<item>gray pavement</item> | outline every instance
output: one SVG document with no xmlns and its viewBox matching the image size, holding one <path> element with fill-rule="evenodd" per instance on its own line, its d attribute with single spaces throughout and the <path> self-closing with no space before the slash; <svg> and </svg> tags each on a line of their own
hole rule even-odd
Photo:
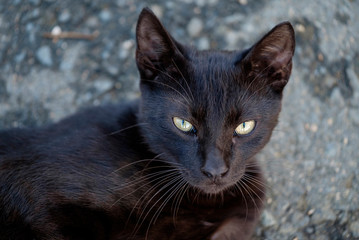
<svg viewBox="0 0 359 240">
<path fill-rule="evenodd" d="M 211 0 L 151 1 L 115 0 L 111 1 L 89 0 L 79 1 L 61 0 L 1 0 L 0 5 L 0 128 L 15 127 L 33 127 L 56 121 L 84 107 L 138 97 L 138 75 L 134 61 L 135 41 L 134 30 L 138 14 L 144 6 L 150 6 L 178 41 L 204 49 L 242 49 L 248 47 L 264 33 L 278 23 L 285 20 L 291 21 L 296 31 L 297 43 L 293 74 L 284 93 L 284 99 L 280 122 L 273 135 L 270 143 L 259 156 L 268 178 L 268 196 L 264 213 L 254 239 L 359 239 L 359 4 L 358 0 L 297 1 L 293 0 L 253 1 L 248 0 L 228 1 Z M 56 41 L 43 37 L 44 32 L 59 31 L 66 32 L 70 31 L 98 36 L 91 40 L 81 39 L 60 39 Z"/>
</svg>

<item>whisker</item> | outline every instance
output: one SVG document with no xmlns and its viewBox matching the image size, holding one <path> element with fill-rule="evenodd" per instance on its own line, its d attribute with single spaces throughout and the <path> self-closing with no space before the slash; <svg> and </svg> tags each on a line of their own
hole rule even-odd
<svg viewBox="0 0 359 240">
<path fill-rule="evenodd" d="M 147 208 L 153 199 L 161 192 L 169 186 L 178 181 L 179 178 L 180 180 L 180 176 L 177 176 L 177 177 L 173 179 L 159 189 L 148 201 L 146 205 L 143 209 L 139 217 L 138 216 L 139 221 L 136 224 L 134 229 L 134 233 L 136 234 L 151 211 L 166 194 L 172 189 L 173 189 L 173 186 L 162 195 L 149 209 L 145 215 L 144 214 Z M 174 186 L 176 186 L 175 184 Z"/>
<path fill-rule="evenodd" d="M 150 82 L 151 82 L 162 85 L 171 89 L 181 96 L 190 106 L 191 103 L 183 94 L 173 87 L 169 85 L 162 82 L 156 81 L 154 80 L 144 79 L 145 81 Z"/>
<path fill-rule="evenodd" d="M 261 181 L 257 178 L 253 176 L 246 174 L 245 173 L 244 177 L 251 181 L 252 181 L 265 188 L 272 188 L 267 184 L 265 183 L 267 182 Z"/>
<path fill-rule="evenodd" d="M 257 181 L 255 180 L 257 179 L 251 178 L 247 175 L 244 175 L 243 178 L 244 182 L 245 181 L 252 186 L 262 193 L 264 196 L 265 194 L 265 192 L 261 189 L 256 186 L 253 182 Z M 256 191 L 253 191 L 256 196 L 260 199 L 262 200 L 257 194 Z M 264 204 L 263 200 L 262 202 Z"/>
<path fill-rule="evenodd" d="M 172 172 L 174 173 L 167 174 L 162 177 L 163 178 L 158 178 L 154 180 L 162 179 L 149 188 L 136 203 L 133 209 L 136 208 L 137 204 L 146 198 L 146 194 L 148 194 L 162 184 L 166 182 L 173 177 L 178 175 L 178 173 L 176 172 Z M 155 198 L 155 195 L 150 199 L 151 201 L 154 196 Z M 150 203 L 148 202 L 146 206 Z M 142 205 L 141 203 L 140 206 Z M 132 214 L 132 211 L 131 212 Z M 130 215 L 131 217 L 131 214 Z"/>
<path fill-rule="evenodd" d="M 249 208 L 248 210 L 248 204 L 245 196 L 242 190 L 240 185 L 237 184 L 239 184 L 238 181 L 235 185 L 236 189 L 238 189 L 240 192 L 244 200 L 246 208 L 246 213 L 245 222 L 247 221 L 248 213 Z"/>
<path fill-rule="evenodd" d="M 125 195 L 117 200 L 116 200 L 114 204 L 112 204 L 112 207 L 116 205 L 118 203 L 123 199 L 137 191 L 149 185 L 155 181 L 157 181 L 168 177 L 168 175 L 164 175 L 164 173 L 166 173 L 171 172 L 169 171 L 167 172 L 159 172 L 149 177 L 150 178 L 155 177 L 159 175 L 161 175 L 160 176 L 156 178 L 151 180 L 140 186 L 133 191 Z M 148 180 L 148 176 L 144 176 L 142 180 L 132 184 L 128 186 L 123 187 L 126 188 L 130 186 L 138 185 L 142 182 L 146 182 L 144 181 Z M 174 171 L 177 175 L 177 171 L 173 170 L 173 173 Z M 122 187 L 117 187 L 120 188 L 124 188 Z"/>
<path fill-rule="evenodd" d="M 121 167 L 113 171 L 112 174 L 117 172 L 123 170 L 123 169 L 136 164 L 149 161 L 155 161 L 164 162 L 164 160 L 156 159 L 162 155 L 164 154 L 163 153 L 156 155 L 154 158 L 150 159 L 143 159 L 132 162 Z"/>
<path fill-rule="evenodd" d="M 256 203 L 255 199 L 254 198 L 250 192 L 247 188 L 249 188 L 250 189 L 246 183 L 242 181 L 242 179 L 239 181 L 238 182 L 243 189 L 245 192 L 246 190 L 246 192 L 251 199 L 255 207 L 255 208 L 259 214 L 260 211 L 257 204 Z"/>
<path fill-rule="evenodd" d="M 119 186 L 117 186 L 113 188 L 109 188 L 109 190 L 113 190 L 123 188 L 128 188 L 133 186 L 136 185 L 140 184 L 140 183 L 150 179 L 159 175 L 163 175 L 167 173 L 173 172 L 177 172 L 179 170 L 177 169 L 166 169 L 168 170 L 158 171 L 146 175 L 142 175 L 142 176 L 138 178 L 132 177 L 136 179 L 133 181 L 130 180 L 132 180 L 132 178 L 128 180 L 129 181 Z M 154 166 L 153 168 L 155 168 Z M 156 180 L 155 178 L 154 180 Z"/>
<path fill-rule="evenodd" d="M 185 183 L 184 182 L 182 178 L 180 176 L 180 180 L 182 180 L 178 182 L 165 193 L 161 198 L 167 194 L 168 192 L 169 194 L 156 211 L 154 215 L 152 217 L 148 225 L 147 232 L 146 230 L 146 235 L 145 239 L 147 239 L 148 233 L 151 225 L 156 223 L 156 221 L 161 213 L 165 206 L 175 193 L 181 188 L 181 184 Z M 160 200 L 159 198 L 158 202 Z"/>
<path fill-rule="evenodd" d="M 187 189 L 188 189 L 188 181 L 187 183 L 184 179 L 183 182 L 185 183 L 181 186 L 181 190 L 177 192 L 180 193 L 175 195 L 177 196 L 173 197 L 176 199 L 173 211 L 173 223 L 176 224 L 176 219 L 180 206 L 182 200 L 185 194 Z M 177 197 L 178 196 L 180 197 Z M 173 204 L 172 205 L 173 207 Z"/>
<path fill-rule="evenodd" d="M 117 134 L 127 130 L 130 129 L 140 126 L 148 124 L 149 123 L 139 123 L 132 125 L 122 129 L 112 132 L 108 134 L 109 136 Z"/>
<path fill-rule="evenodd" d="M 267 85 L 265 84 L 262 85 L 264 86 L 255 91 L 248 97 L 247 97 L 247 93 L 251 92 L 249 90 L 253 83 L 257 81 L 258 78 L 263 77 L 262 73 L 265 71 L 275 63 L 271 63 L 266 67 L 262 69 L 261 70 L 258 74 L 257 72 L 256 75 L 254 78 L 247 87 L 245 91 L 244 91 L 246 94 L 243 94 L 241 98 L 240 98 L 238 102 L 242 102 L 242 104 L 246 105 L 246 104 L 252 97 L 253 96 L 259 91 L 267 87 Z M 248 98 L 245 100 L 247 101 L 243 101 L 244 97 L 246 97 Z"/>
<path fill-rule="evenodd" d="M 172 62 L 181 75 L 185 82 L 187 86 L 188 90 L 191 95 L 193 101 L 194 101 L 194 97 L 192 93 L 191 89 L 188 83 L 188 82 L 184 76 L 182 72 L 178 67 L 174 60 L 172 59 L 171 58 Z"/>
<path fill-rule="evenodd" d="M 152 97 L 157 99 L 160 98 L 165 99 L 167 100 L 176 102 L 180 104 L 186 108 L 189 106 L 187 105 L 186 104 L 182 102 L 177 99 L 168 97 L 158 96 L 158 95 L 154 97 Z"/>
<path fill-rule="evenodd" d="M 179 82 L 179 81 L 172 76 L 168 73 L 165 71 L 163 71 L 159 69 L 153 67 L 149 65 L 145 65 L 148 67 L 152 68 L 152 69 L 160 72 L 168 77 L 178 84 L 186 94 L 188 98 L 193 101 L 193 97 L 192 95 L 192 99 L 190 99 L 190 97 L 188 93 L 184 88 Z M 179 71 L 182 76 L 183 78 L 182 72 Z M 174 63 L 173 59 L 171 59 L 173 63 Z M 175 65 L 178 70 L 177 65 Z M 147 81 L 146 78 L 145 80 Z"/>
</svg>

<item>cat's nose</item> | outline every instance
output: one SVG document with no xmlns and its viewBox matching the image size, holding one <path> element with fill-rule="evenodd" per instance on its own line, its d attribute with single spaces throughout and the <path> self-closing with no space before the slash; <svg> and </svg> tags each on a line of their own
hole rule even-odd
<svg viewBox="0 0 359 240">
<path fill-rule="evenodd" d="M 229 169 L 227 166 L 223 165 L 218 167 L 214 167 L 206 165 L 205 166 L 201 168 L 202 173 L 206 176 L 212 180 L 216 180 L 221 178 L 225 176 L 228 173 Z"/>
</svg>

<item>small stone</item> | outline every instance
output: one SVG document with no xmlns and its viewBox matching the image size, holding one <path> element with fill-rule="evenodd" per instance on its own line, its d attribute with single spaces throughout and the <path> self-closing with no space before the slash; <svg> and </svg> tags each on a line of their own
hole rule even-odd
<svg viewBox="0 0 359 240">
<path fill-rule="evenodd" d="M 300 212 L 296 211 L 297 212 L 294 212 L 292 216 L 292 220 L 291 221 L 295 223 L 296 223 L 296 227 L 299 228 L 303 228 L 307 226 L 309 222 L 309 217 L 305 215 Z"/>
<path fill-rule="evenodd" d="M 226 41 L 230 48 L 235 48 L 238 44 L 239 38 L 240 40 L 240 35 L 239 33 L 235 31 L 230 30 L 228 31 L 227 32 L 225 36 Z"/>
<path fill-rule="evenodd" d="M 354 221 L 356 222 L 352 222 L 350 225 L 350 227 L 349 227 L 352 232 L 354 238 L 355 237 L 359 237 L 359 221 Z"/>
<path fill-rule="evenodd" d="M 30 23 L 27 23 L 25 28 L 28 33 L 30 33 L 34 31 L 35 27 L 33 23 L 29 22 Z"/>
<path fill-rule="evenodd" d="M 24 19 L 26 19 L 26 21 L 32 20 L 33 19 L 37 19 L 40 15 L 40 10 L 39 8 L 35 8 L 35 9 L 28 13 Z"/>
<path fill-rule="evenodd" d="M 303 160 L 303 165 L 307 171 L 314 171 L 316 164 L 315 166 L 315 161 L 311 160 L 305 160 L 304 162 Z"/>
<path fill-rule="evenodd" d="M 56 26 L 52 29 L 51 34 L 53 35 L 57 35 L 61 34 L 62 31 L 60 27 L 58 26 Z"/>
<path fill-rule="evenodd" d="M 310 209 L 307 213 L 308 216 L 312 216 L 315 211 L 315 209 Z"/>
<path fill-rule="evenodd" d="M 26 55 L 26 51 L 24 50 L 23 50 L 18 54 L 16 55 L 14 59 L 16 63 L 20 63 L 24 60 Z"/>
<path fill-rule="evenodd" d="M 127 40 L 122 43 L 122 47 L 126 50 L 130 50 L 134 45 L 134 44 L 133 40 Z"/>
<path fill-rule="evenodd" d="M 151 7 L 151 9 L 160 20 L 163 16 L 163 9 L 160 5 L 156 4 L 152 5 L 151 5 L 150 9 Z"/>
<path fill-rule="evenodd" d="M 187 27 L 188 34 L 192 37 L 196 37 L 199 36 L 203 29 L 203 23 L 201 19 L 195 17 L 191 19 Z"/>
<path fill-rule="evenodd" d="M 314 237 L 316 238 L 314 239 L 319 240 L 329 240 L 328 236 L 324 235 L 318 235 Z"/>
<path fill-rule="evenodd" d="M 343 211 L 339 216 L 340 224 L 346 224 L 348 222 L 348 218 L 349 216 L 348 211 Z"/>
<path fill-rule="evenodd" d="M 313 133 L 316 133 L 318 130 L 318 126 L 315 124 L 311 124 L 310 129 Z"/>
<path fill-rule="evenodd" d="M 311 221 L 312 219 L 312 223 L 317 224 L 319 224 L 328 221 L 334 222 L 336 220 L 336 216 L 334 212 L 331 209 L 327 208 L 325 209 L 316 209 L 316 210 L 312 216 Z"/>
<path fill-rule="evenodd" d="M 204 37 L 203 37 L 199 39 L 197 45 L 198 49 L 201 50 L 206 50 L 210 48 L 210 42 L 208 38 Z"/>
<path fill-rule="evenodd" d="M 99 79 L 94 82 L 94 86 L 97 90 L 99 94 L 105 93 L 106 92 L 110 90 L 113 86 L 113 82 L 111 80 L 105 79 Z"/>
<path fill-rule="evenodd" d="M 97 27 L 99 24 L 98 18 L 95 16 L 91 16 L 86 20 L 86 24 L 90 27 Z"/>
<path fill-rule="evenodd" d="M 64 23 L 69 21 L 71 18 L 71 14 L 69 10 L 68 9 L 64 9 L 66 10 L 62 11 L 58 18 L 59 22 L 60 22 Z"/>
<path fill-rule="evenodd" d="M 337 87 L 333 89 L 332 93 L 330 98 L 332 103 L 340 106 L 344 106 L 345 104 L 345 102 L 340 92 L 340 89 Z"/>
<path fill-rule="evenodd" d="M 119 70 L 120 70 L 117 64 L 113 64 L 108 62 L 107 60 L 103 65 L 105 69 L 109 74 L 113 76 L 117 76 L 119 74 Z"/>
<path fill-rule="evenodd" d="M 60 70 L 65 71 L 70 71 L 74 69 L 79 58 L 80 52 L 81 54 L 82 45 L 78 44 L 71 47 L 64 52 L 63 58 L 60 65 Z"/>
<path fill-rule="evenodd" d="M 22 1 L 20 0 L 13 0 L 12 3 L 13 4 L 16 6 L 20 4 Z"/>
<path fill-rule="evenodd" d="M 107 60 L 111 55 L 110 51 L 106 50 L 105 50 L 101 53 L 101 57 L 103 60 Z"/>
<path fill-rule="evenodd" d="M 313 234 L 315 229 L 313 228 L 315 227 L 310 226 L 305 228 L 305 232 L 308 234 Z"/>
<path fill-rule="evenodd" d="M 283 224 L 282 224 L 280 228 L 279 232 L 286 235 L 293 234 L 295 231 L 296 233 L 296 228 L 291 224 L 287 222 Z"/>
<path fill-rule="evenodd" d="M 352 174 L 346 179 L 345 183 L 345 187 L 348 189 L 351 189 L 353 185 L 353 181 L 355 176 L 356 175 Z"/>
<path fill-rule="evenodd" d="M 350 108 L 349 114 L 350 118 L 355 124 L 359 125 L 359 110 L 354 108 L 352 108 L 351 110 Z"/>
<path fill-rule="evenodd" d="M 298 231 L 295 231 L 297 232 L 292 235 L 293 236 L 294 234 L 294 237 L 290 238 L 287 239 L 298 240 L 308 239 L 303 235 L 304 234 Z"/>
<path fill-rule="evenodd" d="M 334 142 L 329 142 L 328 144 L 327 142 L 326 149 L 326 155 L 329 157 L 335 157 L 337 153 L 337 144 Z"/>
<path fill-rule="evenodd" d="M 31 4 L 36 6 L 40 4 L 41 2 L 41 0 L 29 0 L 29 4 L 30 2 Z"/>
<path fill-rule="evenodd" d="M 269 211 L 265 210 L 262 215 L 262 219 L 261 219 L 263 227 L 266 228 L 268 228 L 276 225 L 277 223 L 277 222 L 274 217 Z"/>
<path fill-rule="evenodd" d="M 118 56 L 121 59 L 125 59 L 129 56 L 131 48 L 134 46 L 134 42 L 131 40 L 128 40 L 124 41 L 121 45 L 119 49 Z"/>
<path fill-rule="evenodd" d="M 237 24 L 243 21 L 244 19 L 245 21 L 246 16 L 242 14 L 237 14 L 239 13 L 225 17 L 223 21 L 227 24 Z"/>
<path fill-rule="evenodd" d="M 104 22 L 106 22 L 110 21 L 112 17 L 112 13 L 107 9 L 103 9 L 100 13 L 99 16 L 100 20 Z"/>
<path fill-rule="evenodd" d="M 46 45 L 41 47 L 36 51 L 36 57 L 39 62 L 44 65 L 47 66 L 51 67 L 53 64 L 52 56 L 50 47 Z"/>
<path fill-rule="evenodd" d="M 248 0 L 238 0 L 238 2 L 242 5 L 247 5 L 248 4 Z"/>
<path fill-rule="evenodd" d="M 337 79 L 334 77 L 330 75 L 326 75 L 324 79 L 324 83 L 325 87 L 330 88 L 331 88 L 337 84 Z M 323 74 L 326 71 L 325 68 L 318 68 L 318 72 L 319 74 Z"/>
<path fill-rule="evenodd" d="M 207 0 L 207 3 L 212 6 L 218 4 L 218 0 Z"/>
<path fill-rule="evenodd" d="M 194 1 L 196 5 L 200 6 L 198 7 L 202 7 L 206 4 L 206 0 L 198 0 Z"/>
<path fill-rule="evenodd" d="M 117 89 L 121 89 L 122 87 L 122 83 L 120 82 L 116 82 L 115 85 L 116 90 Z"/>
<path fill-rule="evenodd" d="M 119 7 L 125 7 L 128 2 L 125 0 L 116 0 L 116 5 Z"/>
</svg>

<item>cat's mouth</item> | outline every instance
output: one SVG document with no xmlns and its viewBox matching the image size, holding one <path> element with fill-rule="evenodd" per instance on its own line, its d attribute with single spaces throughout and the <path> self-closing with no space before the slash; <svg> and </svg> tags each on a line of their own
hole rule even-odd
<svg viewBox="0 0 359 240">
<path fill-rule="evenodd" d="M 245 169 L 240 169 L 242 170 L 237 170 L 236 174 L 230 173 L 226 176 L 222 178 L 211 179 L 203 176 L 204 177 L 193 177 L 197 175 L 196 174 L 192 175 L 189 171 L 180 171 L 183 177 L 186 181 L 188 183 L 193 187 L 201 191 L 206 194 L 218 194 L 227 190 L 234 187 L 237 183 L 237 182 L 241 180 L 244 175 L 245 171 Z"/>
<path fill-rule="evenodd" d="M 190 183 L 192 186 L 198 189 L 207 194 L 218 194 L 234 186 L 236 184 L 232 181 L 218 180 L 215 181 L 211 180 L 205 180 L 205 181 L 198 183 L 200 182 L 194 183 Z"/>
<path fill-rule="evenodd" d="M 211 182 L 213 183 L 206 184 L 203 186 L 201 186 L 201 190 L 206 193 L 211 194 L 216 194 L 220 193 L 224 191 L 233 185 L 231 184 L 220 182 Z"/>
<path fill-rule="evenodd" d="M 230 176 L 222 178 L 216 179 L 207 179 L 209 178 L 203 179 L 205 178 L 199 179 L 192 179 L 187 172 L 185 179 L 187 179 L 187 182 L 195 188 L 198 189 L 207 194 L 218 194 L 225 191 L 230 188 L 234 187 L 239 180 L 243 177 L 244 173 L 244 170 L 242 174 L 238 174 L 235 176 Z"/>
</svg>

